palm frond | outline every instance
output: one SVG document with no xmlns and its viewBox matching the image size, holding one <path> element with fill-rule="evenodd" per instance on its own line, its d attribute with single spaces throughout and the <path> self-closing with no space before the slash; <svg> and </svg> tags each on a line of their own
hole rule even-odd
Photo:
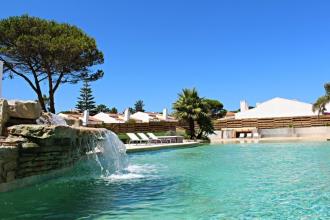
<svg viewBox="0 0 330 220">
<path fill-rule="evenodd" d="M 314 112 L 318 112 L 320 114 L 325 114 L 323 113 L 327 110 L 326 107 L 327 104 L 330 103 L 330 95 L 324 95 L 326 96 L 322 96 L 319 98 L 317 100 L 313 105 L 313 110 Z"/>
</svg>

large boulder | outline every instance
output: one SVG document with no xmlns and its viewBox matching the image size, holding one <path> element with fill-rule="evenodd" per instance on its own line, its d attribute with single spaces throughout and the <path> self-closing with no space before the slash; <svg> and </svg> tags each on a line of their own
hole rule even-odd
<svg viewBox="0 0 330 220">
<path fill-rule="evenodd" d="M 81 127 L 75 127 L 56 125 L 35 125 L 23 124 L 21 125 L 17 125 L 8 127 L 8 134 L 14 136 L 19 136 L 30 139 L 53 139 L 51 138 L 60 139 L 64 139 L 66 138 L 75 139 L 78 137 L 84 138 L 85 137 L 89 138 L 94 137 L 100 136 L 101 133 L 108 130 L 104 129 Z"/>
<path fill-rule="evenodd" d="M 15 125 L 7 128 L 9 137 L 13 138 L 16 137 L 20 137 L 24 139 L 28 142 L 32 142 L 44 149 L 52 149 L 52 147 L 61 146 L 74 146 L 83 148 L 84 147 L 88 148 L 92 142 L 104 137 L 103 136 L 107 130 L 105 129 L 101 129 L 81 127 L 60 126 L 48 125 L 40 125 L 24 124 L 19 125 Z M 27 148 L 32 148 L 29 145 Z"/>
<path fill-rule="evenodd" d="M 25 137 L 25 138 L 42 139 L 46 139 L 55 137 L 58 138 L 67 138 L 76 137 L 77 135 L 77 130 L 71 128 L 67 126 L 41 125 L 33 125 L 24 124 L 20 125 L 17 125 L 9 127 L 8 128 L 8 133 L 9 135 Z"/>
<path fill-rule="evenodd" d="M 7 101 L 3 99 L 0 99 L 0 136 L 3 135 L 5 127 L 6 122 L 9 120 L 9 107 Z"/>
<path fill-rule="evenodd" d="M 24 101 L 14 100 L 10 100 L 8 101 L 9 107 L 9 116 L 13 118 L 27 119 L 31 119 L 34 120 L 40 117 L 42 112 L 42 111 L 41 107 L 39 103 L 35 101 Z"/>
</svg>

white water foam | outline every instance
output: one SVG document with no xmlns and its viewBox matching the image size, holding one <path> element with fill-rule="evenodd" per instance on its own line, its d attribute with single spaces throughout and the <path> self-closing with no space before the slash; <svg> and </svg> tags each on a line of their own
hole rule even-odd
<svg viewBox="0 0 330 220">
<path fill-rule="evenodd" d="M 101 169 L 101 176 L 108 176 L 112 174 L 125 172 L 125 170 L 128 166 L 128 158 L 126 152 L 126 147 L 114 132 L 109 131 L 105 131 L 100 133 L 98 138 L 97 136 L 97 140 L 93 144 L 92 149 L 95 154 L 95 158 Z"/>
<path fill-rule="evenodd" d="M 151 165 L 146 164 L 144 165 L 130 165 L 124 170 L 125 171 L 120 173 L 116 173 L 106 176 L 102 176 L 103 179 L 110 182 L 117 182 L 131 180 L 135 180 L 148 178 L 152 178 L 157 176 L 157 171 L 156 167 Z"/>
</svg>

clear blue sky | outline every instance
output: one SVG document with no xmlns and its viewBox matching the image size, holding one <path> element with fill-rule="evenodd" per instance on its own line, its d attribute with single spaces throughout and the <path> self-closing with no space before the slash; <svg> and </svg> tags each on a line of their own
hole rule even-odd
<svg viewBox="0 0 330 220">
<path fill-rule="evenodd" d="M 100 49 L 104 52 L 105 62 L 102 68 L 105 72 L 104 78 L 92 84 L 96 102 L 116 107 L 120 110 L 133 105 L 136 100 L 141 99 L 145 101 L 147 111 L 161 111 L 164 106 L 170 108 L 182 88 L 196 87 L 202 96 L 221 100 L 227 109 L 238 109 L 240 99 L 246 99 L 251 105 L 277 96 L 311 102 L 324 93 L 322 85 L 330 79 L 330 1 L 306 0 L 201 0 L 197 1 L 191 0 L 111 0 L 97 1 L 49 0 L 45 1 L 25 0 L 11 0 L 1 2 L 0 18 L 27 13 L 31 15 L 76 25 L 95 38 Z M 56 97 L 57 111 L 74 108 L 81 84 L 63 86 L 59 90 Z M 18 80 L 5 80 L 3 93 L 6 98 L 35 99 L 35 96 L 25 82 Z"/>
</svg>

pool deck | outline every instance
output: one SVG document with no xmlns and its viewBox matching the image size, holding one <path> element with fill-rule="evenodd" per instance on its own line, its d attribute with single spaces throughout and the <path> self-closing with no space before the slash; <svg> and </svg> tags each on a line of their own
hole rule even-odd
<svg viewBox="0 0 330 220">
<path fill-rule="evenodd" d="M 310 141 L 313 142 L 317 142 L 330 141 L 330 135 L 329 137 L 323 136 L 309 136 L 307 137 L 277 137 L 257 138 L 243 138 L 223 139 L 219 139 L 215 141 L 212 142 L 212 144 L 218 144 L 237 143 L 262 143 L 281 142 L 297 142 L 301 141 L 306 142 Z"/>
<path fill-rule="evenodd" d="M 181 148 L 196 147 L 201 145 L 204 143 L 197 141 L 185 141 L 182 143 L 178 143 L 160 144 L 126 144 L 126 152 L 128 153 L 139 152 L 148 151 L 152 151 L 166 149 Z"/>
<path fill-rule="evenodd" d="M 262 138 L 253 139 L 255 138 L 249 138 L 221 139 L 211 143 L 212 144 L 220 144 L 241 143 L 261 143 L 284 142 L 296 142 L 303 141 L 301 142 L 311 141 L 315 142 L 314 141 L 318 142 L 323 141 L 330 141 L 330 135 L 329 137 L 319 136 L 312 136 L 308 137 L 280 137 Z M 126 152 L 129 153 L 160 150 L 165 149 L 183 148 L 196 147 L 204 144 L 203 142 L 197 141 L 185 141 L 182 143 L 158 144 L 126 144 Z"/>
</svg>

